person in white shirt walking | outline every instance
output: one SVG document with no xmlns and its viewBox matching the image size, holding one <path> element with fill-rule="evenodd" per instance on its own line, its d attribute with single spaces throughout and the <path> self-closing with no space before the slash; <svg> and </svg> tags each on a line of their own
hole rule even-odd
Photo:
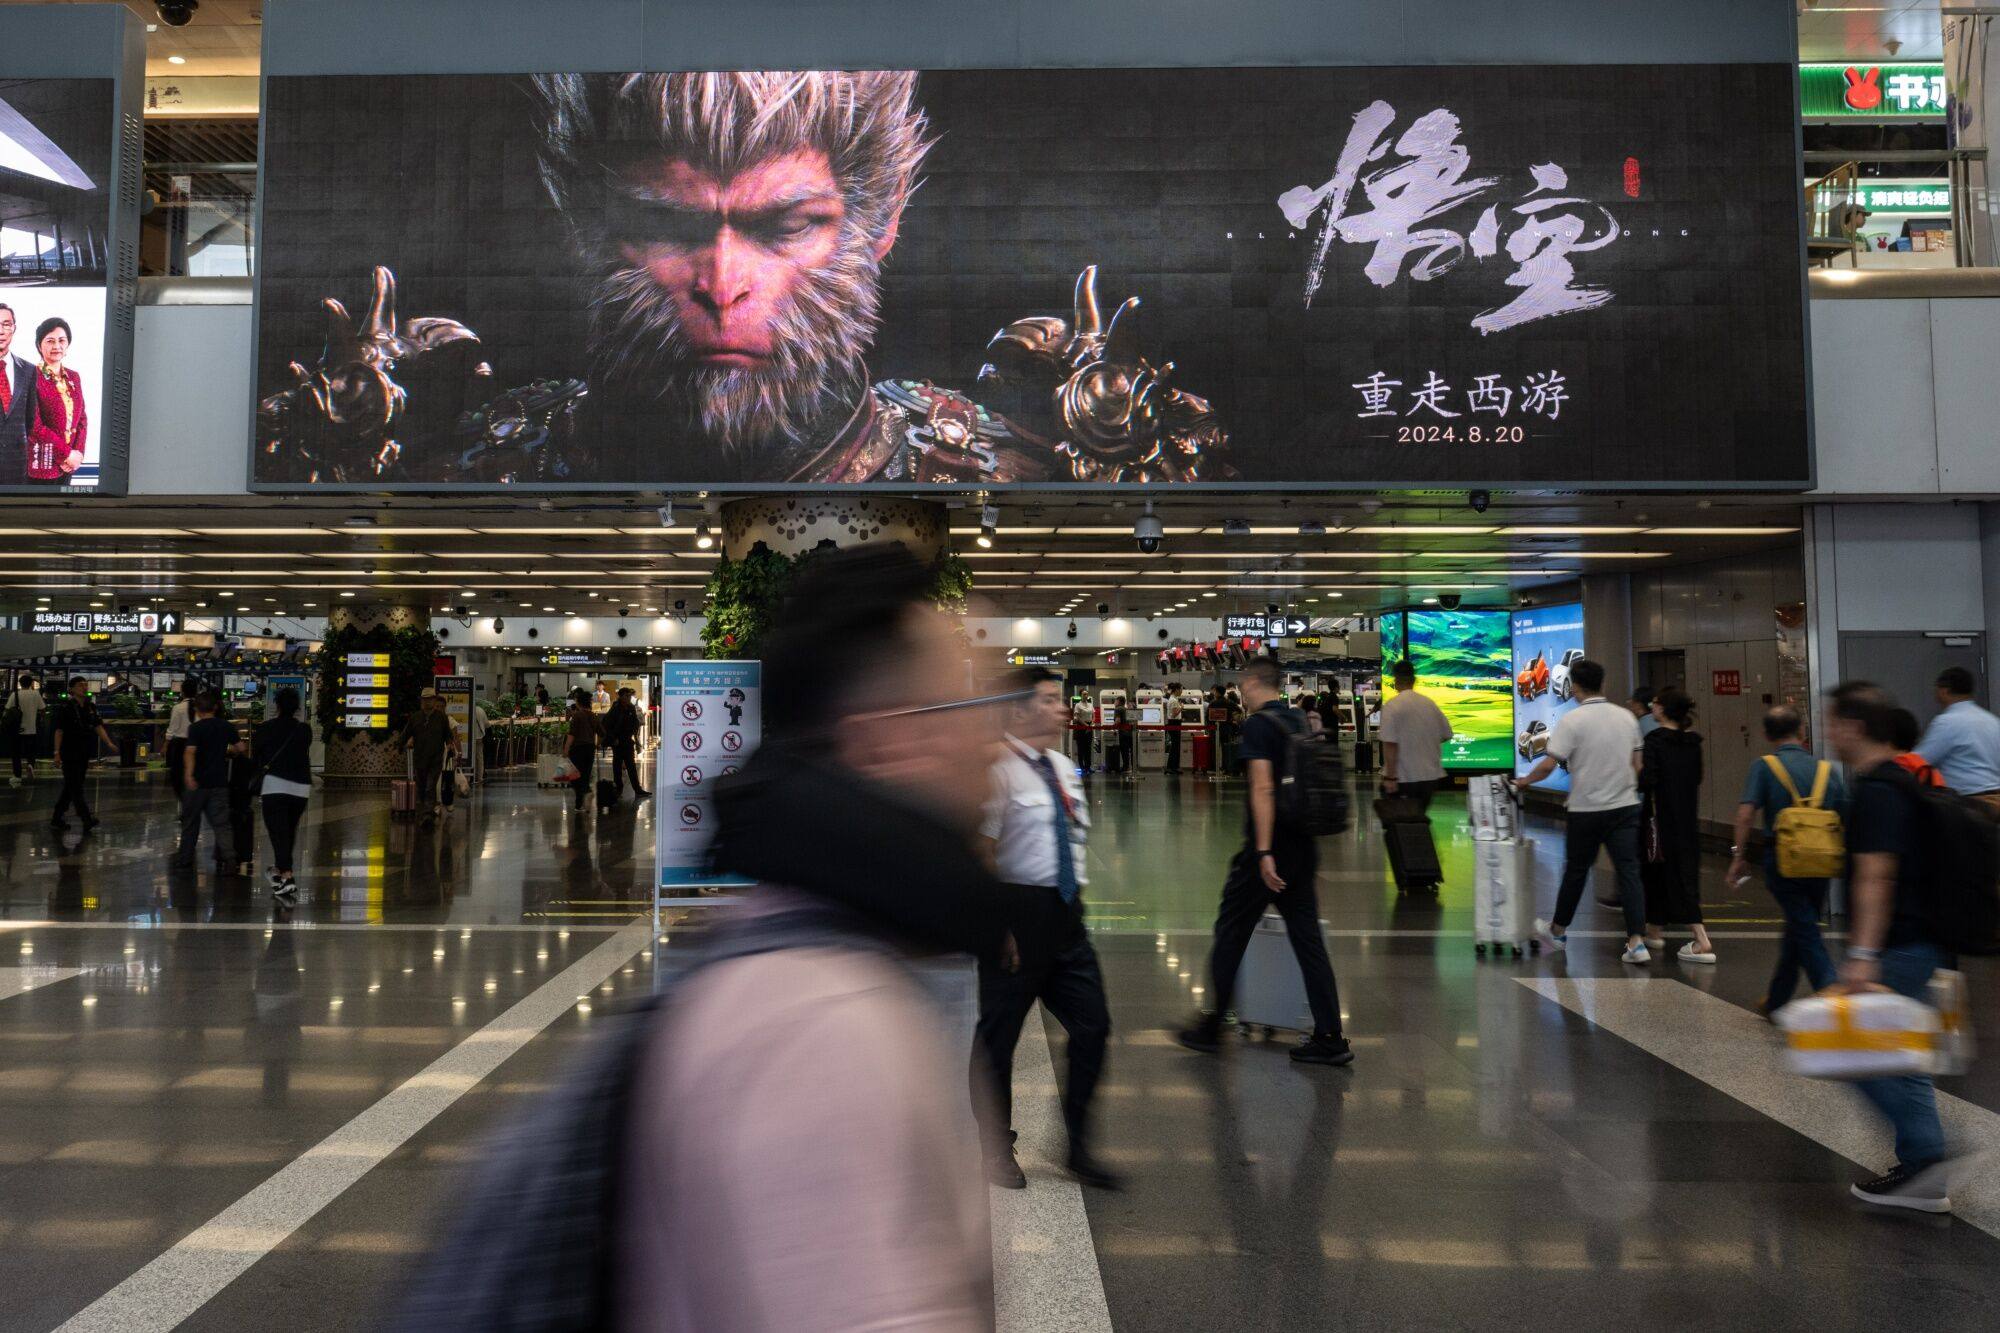
<svg viewBox="0 0 2000 1333">
<path fill-rule="evenodd" d="M 44 706 L 44 698 L 35 677 L 23 675 L 5 709 L 8 715 L 18 715 L 18 722 L 8 739 L 12 753 L 12 786 L 21 787 L 26 777 L 32 777 L 39 747 L 40 721 Z"/>
<path fill-rule="evenodd" d="M 1565 839 L 1565 866 L 1553 920 L 1537 923 L 1537 931 L 1561 949 L 1600 848 L 1608 853 L 1616 873 L 1627 936 L 1622 961 L 1641 965 L 1651 960 L 1644 938 L 1646 915 L 1639 856 L 1640 810 L 1638 779 L 1642 742 L 1637 719 L 1626 709 L 1611 704 L 1603 698 L 1604 667 L 1585 658 L 1571 665 L 1571 681 L 1579 705 L 1564 716 L 1551 734 L 1546 755 L 1517 784 L 1531 786 L 1546 779 L 1561 761 L 1567 765 L 1570 777 Z"/>
<path fill-rule="evenodd" d="M 1075 768 L 1058 750 L 1066 715 L 1060 681 L 1052 672 L 1031 668 L 1021 676 L 1024 695 L 1012 709 L 1003 753 L 992 768 L 992 786 L 980 830 L 997 878 L 1020 889 L 1028 899 L 1021 924 L 996 958 L 981 958 L 975 1057 L 981 1056 L 991 1086 L 980 1087 L 981 1060 L 975 1058 L 974 1102 L 981 1120 L 989 1181 L 1005 1188 L 1024 1188 L 1027 1181 L 1014 1155 L 1011 1123 L 1013 1056 L 1023 1025 L 1037 1000 L 1066 1029 L 1069 1073 L 1063 1091 L 1063 1111 L 1069 1139 L 1069 1170 L 1084 1184 L 1115 1189 L 1118 1181 L 1090 1152 L 1089 1107 L 1101 1074 L 1111 1025 L 1098 959 L 1085 926 L 1081 899 L 1090 818 Z"/>
<path fill-rule="evenodd" d="M 196 691 L 194 678 L 184 676 L 180 689 L 180 696 L 171 709 L 166 732 L 165 762 L 171 787 L 177 799 L 185 794 L 184 757 L 188 741 L 188 733 L 193 720 L 191 713 L 191 703 Z"/>
<path fill-rule="evenodd" d="M 1378 736 L 1383 746 L 1383 790 L 1416 801 L 1420 809 L 1427 810 L 1432 797 L 1443 780 L 1442 746 L 1454 734 L 1451 724 L 1433 698 L 1416 689 L 1416 672 L 1406 659 L 1395 664 L 1392 678 L 1397 694 L 1383 702 Z"/>
</svg>

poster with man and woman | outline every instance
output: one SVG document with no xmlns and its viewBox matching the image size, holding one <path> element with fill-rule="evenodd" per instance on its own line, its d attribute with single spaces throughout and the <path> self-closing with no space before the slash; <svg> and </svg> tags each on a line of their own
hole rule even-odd
<svg viewBox="0 0 2000 1333">
<path fill-rule="evenodd" d="M 96 489 L 100 478 L 107 286 L 112 262 L 110 233 L 114 87 L 111 79 L 0 79 L 0 488 Z"/>
</svg>

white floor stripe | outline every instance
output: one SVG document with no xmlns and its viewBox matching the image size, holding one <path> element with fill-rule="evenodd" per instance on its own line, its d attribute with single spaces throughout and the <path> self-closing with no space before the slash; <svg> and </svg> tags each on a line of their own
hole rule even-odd
<svg viewBox="0 0 2000 1333">
<path fill-rule="evenodd" d="M 61 967 L 22 966 L 0 968 L 0 1001 L 82 974 L 83 968 Z"/>
<path fill-rule="evenodd" d="M 414 1135 L 648 945 L 650 923 L 638 922 L 624 928 L 200 1227 L 61 1326 L 57 1333 L 162 1333 L 177 1326 Z"/>
<path fill-rule="evenodd" d="M 1064 1172 L 1068 1144 L 1056 1096 L 1027 1094 L 1015 1097 L 1014 1126 L 1019 1135 L 1018 1153 L 1029 1182 L 1026 1190 L 990 1189 L 995 1267 L 997 1328 L 1006 1333 L 1107 1333 L 1112 1328 L 1099 1266 L 1080 1186 Z M 1053 1088 L 1056 1081 L 1042 1014 L 1037 1009 L 1024 1026 L 1016 1057 L 1016 1088 Z"/>
<path fill-rule="evenodd" d="M 1766 1116 L 1872 1171 L 1892 1164 L 1891 1135 L 1883 1121 L 1853 1088 L 1837 1082 L 1801 1078 L 1784 1070 L 1777 1035 L 1752 1013 L 1678 981 L 1655 978 L 1517 978 L 1519 983 Z M 1951 1151 L 1966 1160 L 1949 1183 L 1955 1216 L 1991 1234 L 2000 1235 L 2000 1175 L 1987 1156 L 2000 1148 L 2000 1114 L 1940 1091 L 1936 1101 Z"/>
</svg>

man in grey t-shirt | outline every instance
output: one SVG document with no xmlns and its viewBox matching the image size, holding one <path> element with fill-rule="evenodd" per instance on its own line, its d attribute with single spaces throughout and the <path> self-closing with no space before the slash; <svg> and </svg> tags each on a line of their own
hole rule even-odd
<svg viewBox="0 0 2000 1333">
<path fill-rule="evenodd" d="M 1571 665 L 1571 679 L 1578 706 L 1562 718 L 1551 735 L 1546 756 L 1518 782 L 1530 786 L 1547 779 L 1559 761 L 1567 764 L 1570 780 L 1565 839 L 1565 868 L 1553 919 L 1537 927 L 1554 947 L 1561 948 L 1600 847 L 1608 853 L 1616 873 L 1627 935 L 1622 961 L 1639 965 L 1651 961 L 1644 939 L 1645 913 L 1639 861 L 1640 805 L 1637 783 L 1641 737 L 1636 717 L 1603 698 L 1604 667 L 1585 658 Z"/>
</svg>

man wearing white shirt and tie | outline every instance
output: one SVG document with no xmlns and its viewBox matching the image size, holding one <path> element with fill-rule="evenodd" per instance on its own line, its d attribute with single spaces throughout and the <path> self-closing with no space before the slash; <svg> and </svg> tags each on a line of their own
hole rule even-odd
<svg viewBox="0 0 2000 1333">
<path fill-rule="evenodd" d="M 1020 927 L 997 959 L 982 959 L 975 1067 L 982 1056 L 992 1088 L 975 1088 L 991 1183 L 1009 1188 L 1024 1188 L 1026 1180 L 1014 1156 L 1011 1123 L 1013 1054 L 1023 1025 L 1038 999 L 1066 1030 L 1069 1073 L 1064 1088 L 1063 1109 L 1069 1140 L 1069 1169 L 1083 1184 L 1114 1189 L 1118 1180 L 1095 1160 L 1089 1148 L 1088 1108 L 1103 1065 L 1110 1024 L 1099 963 L 1084 924 L 1081 890 L 1087 879 L 1084 857 L 1090 818 L 1074 764 L 1057 749 L 1067 717 L 1059 678 L 1047 671 L 1033 668 L 1021 675 L 1022 697 L 1012 710 L 980 831 L 998 879 L 1025 890 L 1029 904 Z"/>
</svg>

